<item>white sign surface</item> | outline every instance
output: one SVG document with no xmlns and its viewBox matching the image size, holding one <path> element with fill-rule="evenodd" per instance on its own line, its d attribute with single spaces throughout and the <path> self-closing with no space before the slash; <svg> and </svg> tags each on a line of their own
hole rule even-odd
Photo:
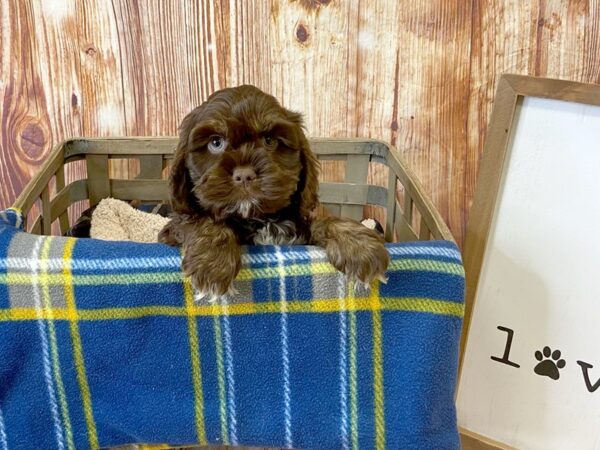
<svg viewBox="0 0 600 450">
<path fill-rule="evenodd" d="M 459 388 L 458 402 L 459 424 L 469 430 L 521 449 L 557 450 L 572 449 L 600 449 L 600 107 L 553 100 L 526 97 L 518 107 L 508 151 L 506 163 L 482 268 Z"/>
</svg>

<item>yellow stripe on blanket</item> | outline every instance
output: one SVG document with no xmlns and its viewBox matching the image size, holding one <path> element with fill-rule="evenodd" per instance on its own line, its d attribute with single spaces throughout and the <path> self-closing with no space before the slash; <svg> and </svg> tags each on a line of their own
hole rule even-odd
<svg viewBox="0 0 600 450">
<path fill-rule="evenodd" d="M 47 322 L 48 335 L 49 339 L 53 373 L 56 386 L 65 433 L 67 448 L 71 450 L 75 449 L 69 409 L 66 397 L 66 392 L 62 377 L 62 373 L 59 355 L 58 343 L 54 321 L 51 295 L 50 294 L 50 288 L 47 282 L 48 274 L 48 261 L 52 242 L 52 238 L 48 237 L 44 239 L 40 259 L 39 288 L 41 288 L 42 298 L 43 302 L 42 309 L 38 309 L 37 318 L 44 318 Z"/>
<path fill-rule="evenodd" d="M 371 290 L 371 294 L 370 299 L 373 312 L 372 318 L 373 340 L 373 380 L 375 431 L 376 429 L 375 449 L 380 450 L 385 450 L 385 434 L 384 385 L 383 381 L 384 377 L 383 360 L 384 359 L 383 350 L 382 320 L 381 315 L 381 301 L 379 295 L 379 282 L 375 282 Z"/>
<path fill-rule="evenodd" d="M 154 272 L 86 275 L 88 274 L 72 274 L 72 284 L 80 286 L 123 285 L 157 284 L 168 283 L 180 283 L 184 280 L 181 272 L 174 271 L 172 272 Z M 235 280 L 242 281 L 249 281 L 259 279 L 280 278 L 282 269 L 286 276 L 303 276 L 336 273 L 336 269 L 327 262 L 316 262 L 312 263 L 287 265 L 280 269 L 276 267 L 254 268 L 242 268 Z M 459 276 L 463 277 L 463 270 L 461 264 L 429 260 L 410 259 L 412 260 L 395 260 L 390 263 L 389 271 L 415 271 L 436 272 Z M 34 280 L 34 275 L 29 273 L 9 273 L 0 275 L 0 284 L 16 285 L 21 284 L 30 285 Z M 46 274 L 45 283 L 49 285 L 61 285 L 65 283 L 65 274 Z"/>
<path fill-rule="evenodd" d="M 85 309 L 77 309 L 77 320 L 89 321 L 135 319 L 152 316 L 175 316 L 186 317 L 189 313 L 193 316 L 221 316 L 226 314 L 225 308 L 228 308 L 228 315 L 281 314 L 281 302 L 250 302 L 229 305 L 191 305 L 187 308 L 172 306 L 156 306 L 113 308 Z M 380 310 L 385 311 L 399 311 L 428 313 L 462 317 L 464 313 L 464 305 L 456 302 L 414 297 L 402 297 L 400 298 L 381 298 Z M 356 298 L 342 309 L 338 298 L 327 299 L 310 301 L 291 301 L 287 303 L 287 313 L 338 313 L 342 311 L 373 311 L 371 298 Z M 13 321 L 34 320 L 38 318 L 35 308 L 12 308 L 0 310 L 0 321 Z M 66 308 L 55 308 L 41 312 L 41 318 L 51 318 L 55 320 L 72 320 L 72 313 Z"/>
<path fill-rule="evenodd" d="M 74 288 L 72 282 L 71 264 L 74 245 L 76 241 L 73 237 L 65 241 L 63 258 L 65 262 L 63 270 L 64 280 L 64 290 L 67 309 L 67 316 L 70 321 L 70 330 L 73 347 L 73 351 L 78 380 L 89 441 L 91 448 L 99 448 L 99 444 L 96 426 L 93 413 L 91 395 L 87 377 L 83 354 L 83 347 L 77 321 L 77 311 L 75 299 Z"/>
<path fill-rule="evenodd" d="M 184 283 L 185 308 L 177 308 L 182 311 L 183 315 L 187 316 L 188 326 L 188 336 L 190 347 L 190 355 L 192 371 L 192 381 L 194 393 L 194 403 L 196 427 L 196 431 L 199 444 L 206 445 L 207 441 L 204 418 L 204 398 L 202 382 L 202 375 L 200 349 L 198 335 L 197 324 L 194 312 L 192 285 L 187 278 Z"/>
</svg>

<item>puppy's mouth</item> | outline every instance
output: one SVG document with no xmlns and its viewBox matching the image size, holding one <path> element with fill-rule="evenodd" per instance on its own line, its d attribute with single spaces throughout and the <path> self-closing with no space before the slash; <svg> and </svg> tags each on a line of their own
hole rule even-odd
<svg viewBox="0 0 600 450">
<path fill-rule="evenodd" d="M 296 177 L 275 177 L 271 176 L 259 177 L 247 185 L 239 186 L 229 181 L 228 177 L 224 177 L 219 174 L 206 176 L 196 187 L 194 191 L 201 205 L 210 211 L 215 217 L 221 219 L 232 216 L 238 216 L 245 219 L 254 218 L 261 218 L 268 214 L 272 214 L 288 206 L 291 202 L 291 198 L 296 189 L 297 183 Z"/>
<path fill-rule="evenodd" d="M 263 210 L 262 204 L 263 202 L 260 186 L 260 180 L 255 180 L 250 183 L 241 186 L 232 184 L 230 195 L 224 199 L 223 205 L 218 202 L 214 202 L 213 212 L 219 215 L 225 216 L 237 214 L 243 218 L 254 218 L 260 216 Z"/>
</svg>

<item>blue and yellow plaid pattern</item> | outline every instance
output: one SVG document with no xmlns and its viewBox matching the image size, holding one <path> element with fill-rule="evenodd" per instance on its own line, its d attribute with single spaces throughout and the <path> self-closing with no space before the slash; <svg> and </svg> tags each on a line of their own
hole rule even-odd
<svg viewBox="0 0 600 450">
<path fill-rule="evenodd" d="M 349 287 L 344 277 L 328 264 L 322 249 L 305 246 L 247 248 L 243 258 L 244 266 L 234 284 L 239 292 L 214 304 L 196 303 L 190 282 L 182 277 L 178 250 L 161 245 L 28 235 L 19 228 L 23 220 L 17 210 L 0 211 L 0 449 L 96 448 L 130 443 L 207 444 L 247 445 L 315 449 L 459 449 L 454 403 L 459 339 L 463 313 L 464 273 L 458 249 L 450 242 L 424 242 L 387 245 L 392 257 L 388 283 L 357 291 Z"/>
</svg>

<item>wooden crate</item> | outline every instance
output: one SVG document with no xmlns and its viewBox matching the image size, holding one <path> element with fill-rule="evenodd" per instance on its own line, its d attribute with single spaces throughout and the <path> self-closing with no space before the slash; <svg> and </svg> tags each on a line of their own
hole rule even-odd
<svg viewBox="0 0 600 450">
<path fill-rule="evenodd" d="M 166 174 L 178 138 L 130 137 L 125 138 L 81 138 L 67 140 L 56 146 L 38 174 L 30 181 L 13 206 L 24 213 L 26 230 L 36 234 L 64 234 L 75 218 L 76 212 L 98 203 L 102 198 L 111 197 L 125 200 L 168 201 L 169 195 Z M 358 139 L 311 139 L 311 147 L 325 166 L 329 160 L 340 162 L 345 166 L 343 182 L 321 181 L 319 193 L 322 205 L 330 214 L 360 220 L 365 216 L 365 211 L 381 220 L 384 225 L 386 241 L 401 241 L 438 239 L 453 240 L 449 229 L 413 174 L 406 166 L 396 149 L 382 141 Z M 129 160 L 129 164 L 140 171 L 134 179 L 117 179 L 111 177 L 110 165 L 116 160 Z M 83 178 L 65 183 L 65 167 L 70 164 L 83 164 Z M 378 178 L 385 177 L 388 182 L 376 184 L 368 182 L 370 169 L 377 164 Z M 76 203 L 81 207 L 72 208 Z"/>
<path fill-rule="evenodd" d="M 130 137 L 118 138 L 71 139 L 57 145 L 40 171 L 28 184 L 13 206 L 24 213 L 26 230 L 36 234 L 65 233 L 79 212 L 107 197 L 118 198 L 124 200 L 169 201 L 169 194 L 166 176 L 178 138 Z M 376 216 L 384 224 L 386 241 L 400 241 L 441 239 L 454 241 L 449 229 L 415 177 L 405 164 L 395 148 L 382 141 L 358 139 L 310 139 L 311 147 L 323 164 L 323 172 L 327 176 L 327 165 L 332 162 L 336 174 L 343 168 L 343 181 L 321 181 L 319 193 L 322 205 L 329 214 L 361 220 L 366 213 L 371 217 Z M 111 177 L 111 161 L 128 160 L 129 167 L 137 168 L 138 175 L 133 179 L 118 179 Z M 65 182 L 65 167 L 70 164 L 82 164 L 82 178 L 69 183 Z M 138 446 L 127 446 L 120 448 L 134 449 Z M 368 182 L 375 177 L 379 182 Z M 227 447 L 209 447 L 215 449 L 223 449 Z M 73 209 L 77 203 L 81 207 Z"/>
</svg>

